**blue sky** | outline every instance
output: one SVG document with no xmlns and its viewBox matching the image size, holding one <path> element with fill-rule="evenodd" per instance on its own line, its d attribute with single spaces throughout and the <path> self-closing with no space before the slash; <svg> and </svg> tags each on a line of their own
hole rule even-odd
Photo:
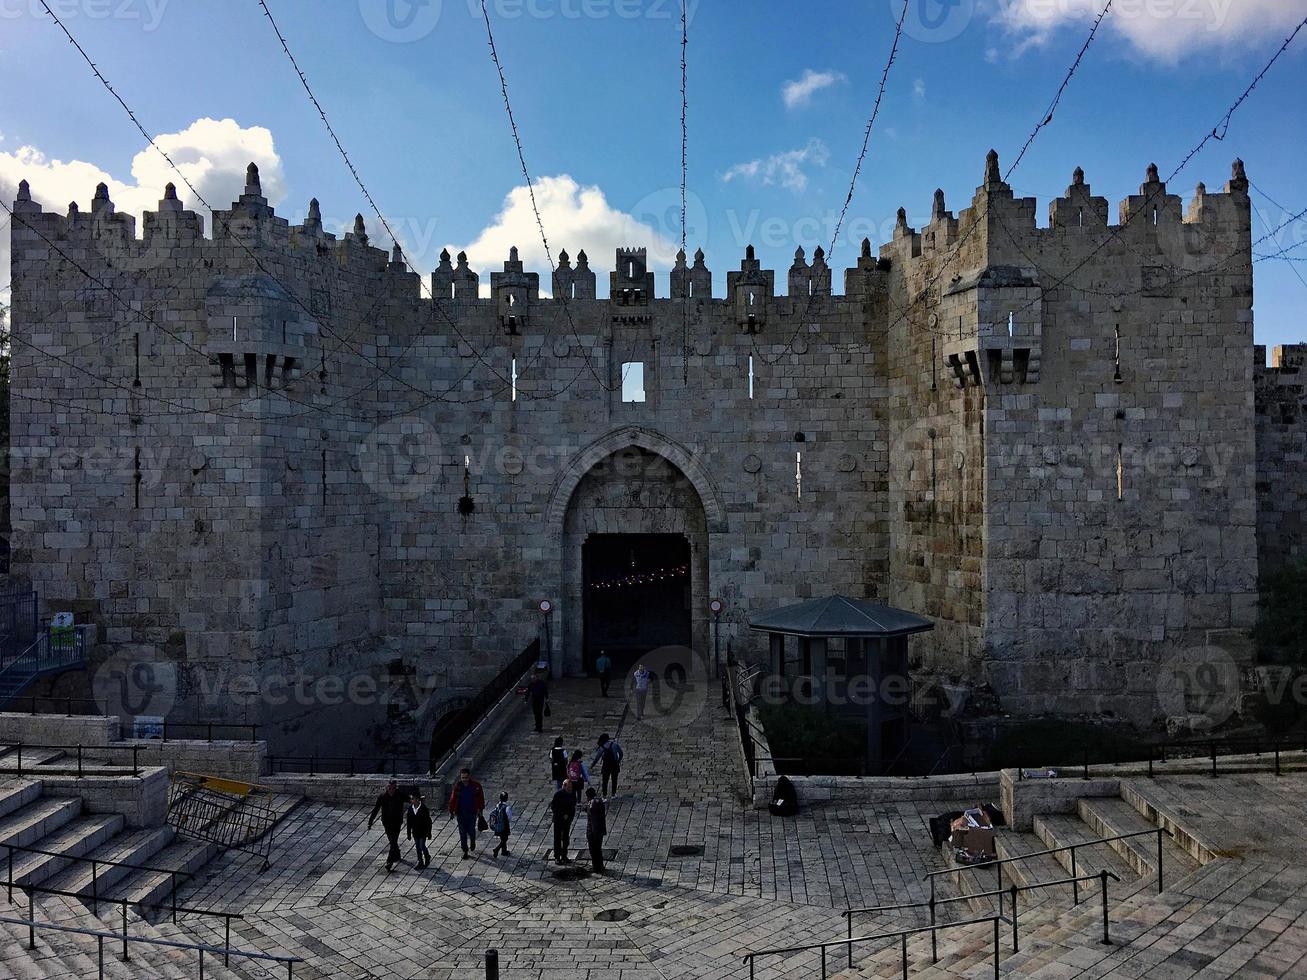
<svg viewBox="0 0 1307 980">
<path fill-rule="evenodd" d="M 690 0 L 690 249 L 703 246 L 720 290 L 749 242 L 783 276 L 797 244 L 829 246 L 902 1 Z M 466 247 L 484 277 L 517 244 L 528 264 L 543 265 L 476 0 L 445 0 L 414 7 L 405 0 L 269 0 L 269 5 L 370 189 L 423 270 L 443 245 Z M 649 244 L 662 271 L 679 236 L 679 0 L 490 0 L 491 17 L 554 252 L 586 248 L 602 282 L 617 243 Z M 166 137 L 202 193 L 218 207 L 230 203 L 248 157 L 259 160 L 278 211 L 295 220 L 316 195 L 328 220 L 344 224 L 362 210 L 376 241 L 383 237 L 303 92 L 255 0 L 52 0 L 52 5 L 149 129 Z M 852 236 L 884 240 L 900 205 L 920 225 L 938 185 L 955 211 L 965 205 L 981 177 L 985 151 L 997 147 L 1006 167 L 1037 121 L 1084 38 L 1102 0 L 911 0 L 907 29 L 850 213 Z M 1053 119 L 1011 179 L 1017 193 L 1038 196 L 1041 217 L 1078 164 L 1111 205 L 1136 189 L 1150 160 L 1166 174 L 1219 118 L 1307 11 L 1307 0 L 1119 0 Z M 143 140 L 34 0 L 0 0 L 0 194 L 26 175 L 38 200 L 61 210 L 72 197 L 87 207 L 98 174 L 108 179 L 121 209 L 149 206 L 173 174 L 143 150 Z M 1272 226 L 1307 205 L 1303 161 L 1307 154 L 1307 35 L 1305 30 L 1234 118 L 1224 141 L 1212 143 L 1171 185 L 1187 199 L 1199 179 L 1219 189 L 1235 156 L 1245 159 L 1250 179 L 1287 212 L 1254 192 L 1254 201 Z M 1264 261 L 1256 266 L 1256 339 L 1269 345 L 1307 340 L 1300 311 L 1307 294 L 1307 262 Z M 1307 221 L 1282 232 L 1277 248 L 1307 240 Z M 846 235 L 833 256 L 837 269 L 849 265 L 857 251 Z"/>
</svg>

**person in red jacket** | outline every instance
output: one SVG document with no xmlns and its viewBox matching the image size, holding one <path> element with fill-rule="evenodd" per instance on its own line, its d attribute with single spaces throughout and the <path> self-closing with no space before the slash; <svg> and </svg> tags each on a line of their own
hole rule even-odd
<svg viewBox="0 0 1307 980">
<path fill-rule="evenodd" d="M 465 860 L 470 858 L 469 850 L 475 850 L 478 822 L 482 817 L 485 806 L 483 789 L 480 783 L 473 779 L 469 769 L 463 768 L 455 784 L 448 803 L 449 817 L 457 819 L 460 842 Z"/>
</svg>

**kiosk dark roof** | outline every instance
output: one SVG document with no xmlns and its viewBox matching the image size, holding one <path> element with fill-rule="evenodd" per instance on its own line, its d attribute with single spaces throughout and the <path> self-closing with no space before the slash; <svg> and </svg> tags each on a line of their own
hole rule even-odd
<svg viewBox="0 0 1307 980">
<path fill-rule="evenodd" d="M 807 637 L 889 637 L 904 636 L 934 629 L 931 621 L 913 613 L 867 600 L 835 595 L 787 606 L 764 614 L 750 621 L 750 628 L 757 631 Z"/>
</svg>

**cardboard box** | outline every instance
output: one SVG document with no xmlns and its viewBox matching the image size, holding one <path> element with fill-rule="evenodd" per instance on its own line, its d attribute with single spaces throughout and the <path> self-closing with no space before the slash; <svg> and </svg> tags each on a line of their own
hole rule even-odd
<svg viewBox="0 0 1307 980">
<path fill-rule="evenodd" d="M 953 830 L 950 840 L 954 847 L 963 848 L 976 854 L 982 854 L 991 858 L 996 857 L 995 836 L 993 828 L 963 828 Z"/>
</svg>

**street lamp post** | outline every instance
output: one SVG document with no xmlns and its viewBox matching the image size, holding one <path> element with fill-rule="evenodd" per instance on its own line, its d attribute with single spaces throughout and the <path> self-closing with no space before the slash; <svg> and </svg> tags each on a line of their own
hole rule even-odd
<svg viewBox="0 0 1307 980">
<path fill-rule="evenodd" d="M 724 608 L 723 600 L 715 598 L 710 601 L 710 610 L 713 616 L 714 634 L 714 677 L 720 677 L 721 673 L 720 646 L 720 616 Z"/>
</svg>

